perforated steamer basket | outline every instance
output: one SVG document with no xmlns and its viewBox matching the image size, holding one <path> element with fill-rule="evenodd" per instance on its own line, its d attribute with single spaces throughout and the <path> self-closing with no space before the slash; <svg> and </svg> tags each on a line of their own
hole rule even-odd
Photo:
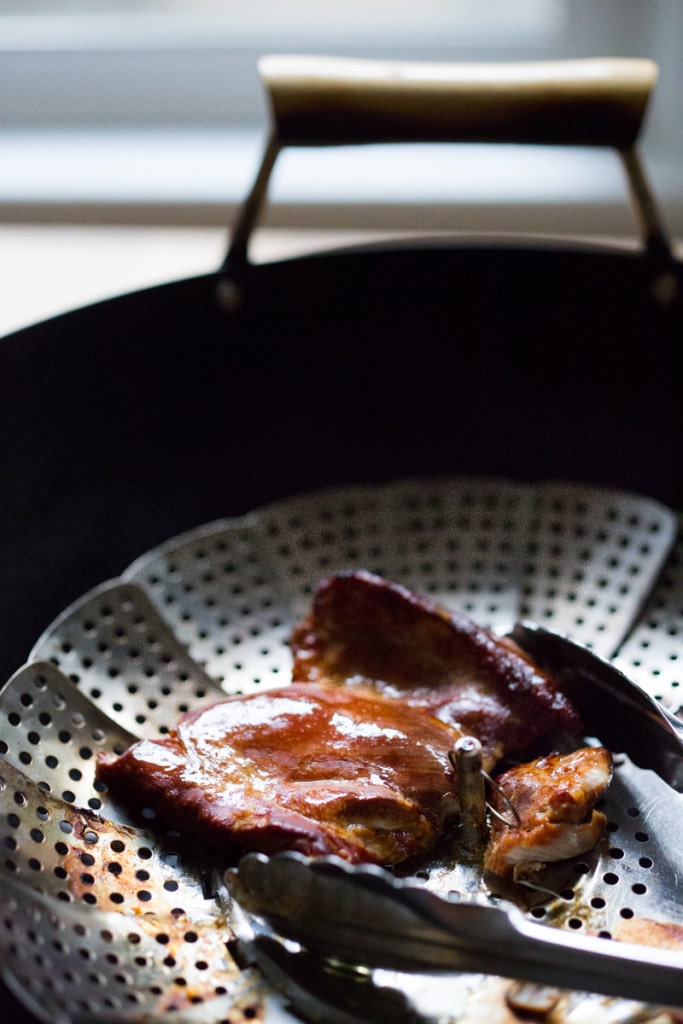
<svg viewBox="0 0 683 1024">
<path fill-rule="evenodd" d="M 366 567 L 413 588 L 501 632 L 522 616 L 549 624 L 627 667 L 633 678 L 677 711 L 682 640 L 680 596 L 683 579 L 674 545 L 677 521 L 661 504 L 634 495 L 561 483 L 527 486 L 500 479 L 461 478 L 402 480 L 393 484 L 318 492 L 272 504 L 244 517 L 213 522 L 166 542 L 68 608 L 39 638 L 28 661 L 0 693 L 0 837 L 1 947 L 4 976 L 35 1015 L 46 1021 L 256 1021 L 402 1019 L 435 1021 L 516 1020 L 510 983 L 494 977 L 426 977 L 333 970 L 305 952 L 289 953 L 287 963 L 256 967 L 234 941 L 238 921 L 225 916 L 217 880 L 224 865 L 219 856 L 156 824 L 150 811 L 133 817 L 112 802 L 95 778 L 95 758 L 101 750 L 122 751 L 135 737 L 163 735 L 184 711 L 222 696 L 286 683 L 291 662 L 287 639 L 320 577 L 344 568 Z M 681 798 L 654 776 L 620 759 L 606 802 L 607 832 L 594 852 L 550 873 L 546 891 L 525 891 L 515 897 L 533 918 L 571 931 L 616 934 L 622 920 L 642 916 L 683 923 L 676 886 L 681 867 Z M 552 1021 L 661 1019 L 658 1009 L 571 992 L 553 1009 Z M 486 889 L 469 868 L 457 865 L 427 873 L 422 884 L 486 901 L 512 898 Z"/>
</svg>

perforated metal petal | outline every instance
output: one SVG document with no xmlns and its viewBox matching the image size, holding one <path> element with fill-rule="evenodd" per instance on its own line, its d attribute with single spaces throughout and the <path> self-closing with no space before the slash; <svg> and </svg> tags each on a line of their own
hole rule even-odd
<svg viewBox="0 0 683 1024">
<path fill-rule="evenodd" d="M 443 478 L 400 481 L 380 487 L 337 489 L 294 498 L 269 506 L 242 520 L 207 524 L 138 559 L 123 575 L 146 589 L 169 625 L 199 663 L 230 692 L 282 684 L 289 667 L 287 641 L 292 623 L 303 614 L 315 584 L 324 576 L 348 568 L 363 567 L 428 594 L 446 606 L 466 612 L 483 625 L 502 631 L 522 617 L 529 617 L 592 647 L 599 655 L 611 656 L 635 621 L 673 543 L 676 531 L 675 515 L 651 499 L 562 483 L 527 486 L 496 479 Z"/>
<path fill-rule="evenodd" d="M 622 671 L 636 681 L 675 713 L 683 707 L 683 517 L 681 517 L 679 534 L 675 548 L 654 590 L 633 630 L 619 650 L 615 662 Z"/>
<path fill-rule="evenodd" d="M 217 931 L 194 926 L 191 932 L 186 922 L 156 923 L 150 918 L 138 918 L 92 908 L 84 915 L 82 905 L 65 903 L 43 893 L 26 889 L 0 876 L 2 911 L 0 922 L 0 948 L 10 986 L 44 1019 L 77 1024 L 171 1019 L 178 1024 L 206 1022 L 212 1024 L 265 1020 L 270 996 L 262 979 L 251 972 L 237 971 Z"/>
<path fill-rule="evenodd" d="M 0 928 L 0 947 L 13 970 L 14 978 L 46 1012 L 57 1006 L 79 1018 L 137 1019 L 143 1011 L 158 1017 L 228 996 L 221 1011 L 227 1021 L 245 990 L 245 979 L 227 950 L 232 935 L 211 894 L 211 861 L 172 833 L 137 828 L 114 822 L 108 805 L 105 817 L 56 798 L 7 763 L 0 771 L 2 804 L 0 885 L 4 886 L 4 931 Z M 258 1019 L 252 992 L 248 1000 L 253 1019 Z"/>
<path fill-rule="evenodd" d="M 45 892 L 65 902 L 80 900 L 87 904 L 134 914 L 146 913 L 169 914 L 174 907 L 196 908 L 199 900 L 202 917 L 207 918 L 212 907 L 202 897 L 202 872 L 210 870 L 210 866 L 192 870 L 179 881 L 180 843 L 177 837 L 161 830 L 153 833 L 114 821 L 107 806 L 107 817 L 51 796 L 44 787 L 5 763 L 2 769 L 4 819 L 2 823 L 3 867 L 15 880 Z"/>
<path fill-rule="evenodd" d="M 291 611 L 279 590 L 277 574 L 261 548 L 262 531 L 256 516 L 241 520 L 217 522 L 188 533 L 141 558 L 124 574 L 124 578 L 145 588 L 167 622 L 195 662 L 231 693 L 247 692 L 254 686 L 278 685 L 286 682 L 290 660 L 287 642 L 292 622 Z"/>
<path fill-rule="evenodd" d="M 60 668 L 88 699 L 123 728 L 145 736 L 166 733 L 183 713 L 200 703 L 206 703 L 223 695 L 219 687 L 188 654 L 186 649 L 141 588 L 115 581 L 100 586 L 66 609 L 38 640 L 31 653 L 31 659 L 48 660 Z"/>
<path fill-rule="evenodd" d="M 121 753 L 138 737 L 108 718 L 50 662 L 34 662 L 23 667 L 7 682 L 0 693 L 0 753 L 6 763 L 22 771 L 44 790 L 69 804 L 99 812 L 102 807 L 103 787 L 95 779 L 96 758 L 99 752 Z M 109 812 L 117 816 L 116 809 Z"/>
<path fill-rule="evenodd" d="M 265 508 L 239 522 L 217 522 L 187 534 L 136 561 L 123 576 L 146 587 L 160 610 L 195 658 L 230 690 L 247 690 L 256 685 L 278 685 L 290 665 L 286 645 L 292 623 L 304 613 L 314 586 L 324 576 L 359 565 L 429 594 L 491 626 L 506 627 L 518 617 L 527 526 L 533 505 L 529 490 L 504 480 L 441 480 L 403 481 L 380 488 L 348 488 L 295 497 Z M 269 642 L 267 653 L 264 646 L 264 626 Z"/>
<path fill-rule="evenodd" d="M 464 478 L 457 480 L 440 479 L 400 481 L 382 488 L 334 491 L 292 500 L 262 510 L 261 518 L 271 555 L 286 588 L 287 600 L 297 618 L 305 614 L 314 585 L 324 576 L 345 569 L 363 567 L 429 595 L 446 606 L 463 611 L 490 627 L 505 626 L 515 619 L 519 605 L 526 531 L 533 500 L 529 490 L 508 481 Z"/>
<path fill-rule="evenodd" d="M 675 541 L 676 523 L 674 515 L 657 503 L 629 494 L 577 487 L 569 484 L 549 484 L 538 489 L 536 514 L 530 525 L 530 559 L 523 611 L 531 620 L 565 634 L 605 657 L 613 656 L 637 619 Z"/>
<path fill-rule="evenodd" d="M 160 1018 L 173 1011 L 173 1020 L 230 1019 L 241 1000 L 247 1016 L 259 1020 L 264 994 L 256 995 L 226 949 L 232 935 L 212 896 L 213 857 L 172 832 L 155 826 L 154 814 L 142 808 L 138 816 L 149 828 L 133 825 L 128 814 L 109 800 L 106 789 L 94 776 L 97 755 L 122 752 L 137 737 L 106 716 L 53 663 L 33 662 L 16 673 L 0 692 L 0 730 L 3 758 L 0 766 L 0 886 L 5 914 L 0 946 L 14 985 L 37 1004 L 36 1010 L 48 1018 L 59 1009 L 72 1020 L 137 1019 L 145 1012 Z M 204 1016 L 194 1008 L 218 1001 L 221 1007 Z M 71 921 L 71 939 L 64 937 L 64 921 Z M 46 950 L 47 935 L 57 931 Z"/>
</svg>

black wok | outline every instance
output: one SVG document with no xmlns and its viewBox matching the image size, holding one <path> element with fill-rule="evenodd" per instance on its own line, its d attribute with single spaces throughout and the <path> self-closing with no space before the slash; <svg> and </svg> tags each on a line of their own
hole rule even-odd
<svg viewBox="0 0 683 1024">
<path fill-rule="evenodd" d="M 113 299 L 20 331 L 0 341 L 2 501 L 0 515 L 0 673 L 4 679 L 25 660 L 35 638 L 62 608 L 100 581 L 115 576 L 144 550 L 198 523 L 237 514 L 295 492 L 330 485 L 426 474 L 496 475 L 521 480 L 563 478 L 633 490 L 680 507 L 682 497 L 679 353 L 683 331 L 683 271 L 669 250 L 633 148 L 654 74 L 647 62 L 576 68 L 519 80 L 491 69 L 476 89 L 462 69 L 444 69 L 416 86 L 395 68 L 348 78 L 346 66 L 274 63 L 263 65 L 274 111 L 274 129 L 259 178 L 238 222 L 225 266 L 214 273 Z M 375 141 L 396 138 L 555 142 L 615 146 L 622 154 L 640 209 L 645 243 L 641 252 L 547 244 L 431 241 L 339 251 L 255 267 L 246 258 L 247 242 L 264 197 L 268 175 L 281 145 Z"/>
</svg>

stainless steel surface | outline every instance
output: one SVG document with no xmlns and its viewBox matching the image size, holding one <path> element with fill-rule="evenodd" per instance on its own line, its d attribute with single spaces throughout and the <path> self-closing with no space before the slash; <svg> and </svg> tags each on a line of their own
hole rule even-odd
<svg viewBox="0 0 683 1024">
<path fill-rule="evenodd" d="M 532 487 L 497 479 L 457 478 L 405 481 L 298 496 L 237 519 L 212 523 L 168 541 L 68 608 L 38 639 L 30 659 L 0 691 L 0 829 L 3 920 L 0 930 L 3 970 L 12 988 L 45 1020 L 132 1020 L 142 1012 L 173 1020 L 292 1020 L 284 998 L 238 955 L 235 928 L 214 898 L 213 864 L 205 852 L 158 828 L 149 813 L 133 818 L 111 802 L 93 778 L 97 752 L 124 747 L 132 737 L 162 735 L 184 711 L 223 695 L 286 683 L 290 666 L 289 629 L 304 611 L 319 578 L 342 568 L 362 567 L 377 571 L 503 632 L 521 617 L 535 618 L 610 658 L 641 629 L 653 584 L 680 580 L 680 563 L 667 562 L 678 523 L 662 505 L 636 496 L 554 482 Z M 673 899 L 681 855 L 669 808 L 650 774 L 622 766 L 607 798 L 608 832 L 596 853 L 552 875 L 549 893 L 526 892 L 524 911 L 532 921 L 560 926 L 579 937 L 583 931 L 611 932 L 620 919 L 648 915 L 680 920 L 680 909 Z M 388 987 L 417 1020 L 431 1019 L 467 1021 L 483 988 L 464 976 L 446 980 L 380 973 L 365 977 L 353 1006 L 345 1005 L 346 1020 L 363 1019 L 359 1006 L 384 1006 Z M 420 881 L 426 889 L 488 902 L 491 896 L 472 865 L 455 868 L 440 864 Z M 651 656 L 661 647 L 671 666 L 680 665 L 681 634 L 673 635 L 665 613 L 646 625 Z M 661 677 L 640 666 L 630 673 L 645 690 L 659 694 Z M 664 698 L 676 711 L 678 685 L 673 672 Z M 492 979 L 484 979 L 493 1000 L 506 1000 Z"/>
<path fill-rule="evenodd" d="M 683 529 L 681 529 L 666 564 L 636 622 L 613 659 L 616 666 L 645 686 L 650 694 L 675 711 L 683 705 Z"/>
</svg>

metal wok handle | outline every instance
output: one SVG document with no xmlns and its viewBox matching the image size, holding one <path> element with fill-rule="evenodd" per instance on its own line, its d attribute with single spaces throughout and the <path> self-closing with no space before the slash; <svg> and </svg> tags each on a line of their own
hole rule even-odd
<svg viewBox="0 0 683 1024">
<path fill-rule="evenodd" d="M 283 145 L 330 145 L 379 142 L 497 142 L 608 146 L 622 149 L 631 146 L 637 137 L 658 70 L 651 60 L 595 59 L 551 62 L 478 64 L 398 62 L 323 57 L 269 56 L 260 60 L 258 68 L 269 94 L 277 135 Z"/>
<path fill-rule="evenodd" d="M 645 59 L 593 59 L 550 62 L 477 64 L 398 62 L 307 56 L 266 56 L 259 61 L 259 71 L 269 96 L 272 118 L 272 130 L 255 183 L 238 216 L 224 267 L 233 272 L 247 261 L 248 241 L 265 200 L 268 184 L 277 155 L 285 146 L 319 146 L 389 142 L 456 142 L 541 144 L 614 147 L 619 153 L 625 166 L 646 251 L 659 256 L 670 256 L 670 246 L 634 146 L 659 72 L 655 63 Z"/>
</svg>

